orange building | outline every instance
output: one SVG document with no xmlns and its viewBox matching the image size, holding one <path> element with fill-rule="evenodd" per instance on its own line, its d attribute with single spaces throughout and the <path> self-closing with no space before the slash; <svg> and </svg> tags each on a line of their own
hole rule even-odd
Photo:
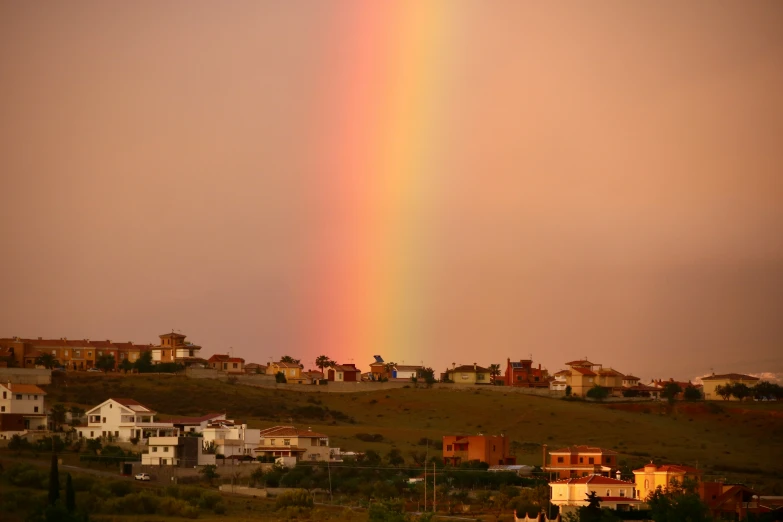
<svg viewBox="0 0 783 522">
<path fill-rule="evenodd" d="M 475 436 L 443 436 L 443 458 L 444 464 L 450 464 L 456 466 L 462 463 L 473 461 L 485 462 L 490 465 L 511 465 L 516 464 L 516 458 L 510 454 L 510 446 L 509 439 L 503 435 L 493 436 L 479 435 Z"/>
<path fill-rule="evenodd" d="M 597 447 L 592 447 L 584 445 L 556 449 L 549 452 L 549 463 L 544 462 L 544 471 L 557 474 L 557 478 L 569 478 L 582 477 L 594 474 L 608 476 L 617 466 L 617 452 Z M 546 452 L 546 445 L 543 450 Z"/>
<path fill-rule="evenodd" d="M 533 362 L 531 359 L 523 359 L 518 362 L 507 359 L 507 366 L 504 377 L 504 382 L 506 386 L 526 387 L 541 387 L 545 388 L 549 387 L 548 374 L 547 370 L 542 370 L 540 363 L 537 368 L 532 368 Z"/>
</svg>

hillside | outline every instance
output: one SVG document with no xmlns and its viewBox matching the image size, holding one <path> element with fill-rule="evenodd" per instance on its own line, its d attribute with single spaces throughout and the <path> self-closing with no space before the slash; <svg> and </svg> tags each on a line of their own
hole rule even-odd
<svg viewBox="0 0 783 522">
<path fill-rule="evenodd" d="M 504 433 L 510 437 L 520 463 L 541 465 L 542 443 L 552 448 L 574 444 L 591 444 L 620 451 L 620 465 L 637 466 L 650 460 L 695 465 L 705 470 L 705 478 L 736 480 L 770 489 L 783 483 L 783 404 L 767 403 L 678 403 L 671 413 L 664 404 L 652 403 L 598 404 L 537 397 L 478 388 L 470 391 L 431 390 L 419 388 L 345 394 L 317 392 L 309 393 L 264 389 L 204 379 L 190 379 L 184 376 L 146 376 L 92 375 L 79 373 L 56 379 L 46 390 L 50 404 L 59 402 L 89 408 L 110 397 L 130 397 L 166 415 L 199 415 L 209 412 L 223 412 L 254 427 L 291 423 L 329 434 L 332 446 L 350 450 L 374 449 L 384 454 L 394 445 L 407 457 L 410 451 L 424 451 L 419 443 L 424 437 L 438 441 L 443 434 Z M 355 437 L 360 433 L 381 434 L 382 442 L 365 442 Z"/>
</svg>

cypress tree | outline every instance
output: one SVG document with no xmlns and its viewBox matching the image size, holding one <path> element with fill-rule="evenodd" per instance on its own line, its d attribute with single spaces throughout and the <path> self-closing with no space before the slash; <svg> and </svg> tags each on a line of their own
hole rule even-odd
<svg viewBox="0 0 783 522">
<path fill-rule="evenodd" d="M 72 482 L 72 478 L 69 472 L 66 479 L 66 509 L 71 513 L 75 511 L 76 507 L 75 493 Z"/>
<path fill-rule="evenodd" d="M 59 476 L 57 456 L 53 451 L 52 455 L 52 459 L 50 471 L 48 500 L 50 505 L 54 505 L 59 498 L 60 494 Z"/>
</svg>

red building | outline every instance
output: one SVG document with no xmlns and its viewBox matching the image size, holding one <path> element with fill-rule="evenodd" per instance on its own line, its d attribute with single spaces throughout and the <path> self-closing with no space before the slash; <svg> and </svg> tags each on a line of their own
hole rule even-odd
<svg viewBox="0 0 783 522">
<path fill-rule="evenodd" d="M 544 471 L 557 474 L 557 478 L 561 479 L 587 476 L 595 474 L 608 476 L 617 466 L 617 452 L 599 447 L 592 447 L 584 445 L 567 447 L 549 451 L 550 460 L 546 463 L 546 454 L 547 448 L 544 444 Z"/>
<path fill-rule="evenodd" d="M 521 360 L 518 362 L 507 359 L 507 366 L 504 378 L 505 386 L 531 387 L 549 388 L 548 373 L 546 369 L 542 370 L 540 363 L 536 369 L 532 367 L 533 361 L 529 359 L 527 360 Z"/>
<path fill-rule="evenodd" d="M 443 436 L 443 463 L 456 466 L 462 463 L 473 461 L 485 462 L 490 465 L 516 465 L 516 458 L 510 454 L 510 446 L 509 439 L 503 435 L 497 436 L 490 436 L 479 435 L 475 436 Z"/>
</svg>

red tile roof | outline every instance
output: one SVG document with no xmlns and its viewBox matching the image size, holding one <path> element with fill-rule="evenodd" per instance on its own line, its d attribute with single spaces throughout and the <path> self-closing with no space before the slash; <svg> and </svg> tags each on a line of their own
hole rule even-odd
<svg viewBox="0 0 783 522">
<path fill-rule="evenodd" d="M 681 473 L 696 474 L 702 474 L 702 471 L 696 468 L 688 466 L 682 465 L 657 465 L 653 471 L 658 472 Z M 640 468 L 632 471 L 642 473 L 648 471 L 645 469 L 651 465 L 649 463 L 644 467 Z"/>
<path fill-rule="evenodd" d="M 616 451 L 605 449 L 598 447 L 593 447 L 585 445 L 575 445 L 548 452 L 551 454 L 568 454 L 570 455 L 587 454 L 617 455 Z"/>
<path fill-rule="evenodd" d="M 594 364 L 586 359 L 584 360 L 578 360 L 567 362 L 566 365 L 571 366 L 578 365 L 582 365 L 582 366 L 586 365 L 593 366 Z"/>
<path fill-rule="evenodd" d="M 706 377 L 702 377 L 702 381 L 713 380 L 726 380 L 724 379 L 733 380 L 760 380 L 759 378 L 747 375 L 735 373 L 728 373 L 730 374 L 711 375 Z"/>
<path fill-rule="evenodd" d="M 0 383 L 0 387 L 1 385 L 13 393 L 33 394 L 42 395 L 47 395 L 42 389 L 35 385 L 27 384 L 5 383 Z"/>
<path fill-rule="evenodd" d="M 632 375 L 625 375 L 624 378 L 626 380 L 640 380 L 640 378 Z"/>
<path fill-rule="evenodd" d="M 301 430 L 291 426 L 274 426 L 276 427 L 267 428 L 260 431 L 260 435 L 264 437 L 283 437 L 288 436 L 311 437 L 327 437 L 327 435 L 311 431 L 312 430 Z"/>
<path fill-rule="evenodd" d="M 600 375 L 615 376 L 624 376 L 623 374 L 611 368 L 607 368 L 605 369 L 599 370 L 598 374 Z"/>
<path fill-rule="evenodd" d="M 577 367 L 573 367 L 572 370 L 586 376 L 595 376 L 598 375 L 594 372 L 586 368 Z"/>
<path fill-rule="evenodd" d="M 580 484 L 603 485 L 625 485 L 634 486 L 636 482 L 630 481 L 625 481 L 599 475 L 592 474 L 594 475 L 583 476 L 585 477 L 561 479 L 549 483 L 556 484 Z"/>
<path fill-rule="evenodd" d="M 477 365 L 474 369 L 473 365 L 461 365 L 448 371 L 457 372 L 488 372 L 488 369 Z"/>
</svg>

